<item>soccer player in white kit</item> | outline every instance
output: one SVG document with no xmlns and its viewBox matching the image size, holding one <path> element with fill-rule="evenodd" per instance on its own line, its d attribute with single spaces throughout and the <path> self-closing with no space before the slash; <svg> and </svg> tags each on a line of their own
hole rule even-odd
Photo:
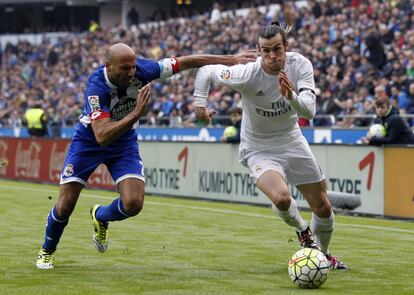
<svg viewBox="0 0 414 295">
<path fill-rule="evenodd" d="M 315 116 L 315 103 L 313 67 L 310 61 L 299 53 L 286 52 L 288 45 L 286 31 L 276 22 L 260 28 L 257 39 L 260 57 L 254 62 L 243 65 L 228 66 L 220 65 L 211 65 L 200 68 L 197 74 L 194 91 L 197 118 L 209 122 L 215 111 L 205 108 L 211 82 L 231 87 L 241 93 L 243 112 L 241 130 L 241 143 L 239 149 L 240 162 L 249 169 L 250 174 L 257 186 L 272 202 L 272 210 L 289 225 L 296 229 L 301 246 L 319 249 L 326 255 L 332 269 L 348 270 L 347 266 L 329 252 L 328 248 L 334 228 L 334 215 L 328 198 L 325 177 L 297 123 L 298 116 L 311 119 Z M 291 196 L 286 181 L 292 186 L 296 186 L 306 199 L 313 213 L 310 228 L 300 214 L 296 202 Z"/>
</svg>

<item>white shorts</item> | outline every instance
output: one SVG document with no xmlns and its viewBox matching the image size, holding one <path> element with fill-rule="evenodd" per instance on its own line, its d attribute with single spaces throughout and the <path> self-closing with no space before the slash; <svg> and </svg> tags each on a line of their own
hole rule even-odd
<svg viewBox="0 0 414 295">
<path fill-rule="evenodd" d="M 290 185 L 295 186 L 303 184 L 316 183 L 322 181 L 325 177 L 314 156 L 305 138 L 302 136 L 294 141 L 284 145 L 275 146 L 258 149 L 245 149 L 241 148 L 239 152 L 240 162 L 249 169 L 250 175 L 255 183 L 265 171 L 271 170 L 279 172 Z"/>
</svg>

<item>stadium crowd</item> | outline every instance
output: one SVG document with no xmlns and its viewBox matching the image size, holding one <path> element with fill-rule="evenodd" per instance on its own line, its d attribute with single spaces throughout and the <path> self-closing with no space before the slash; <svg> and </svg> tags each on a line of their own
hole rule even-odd
<svg viewBox="0 0 414 295">
<path fill-rule="evenodd" d="M 257 31 L 261 25 L 268 23 L 274 18 L 278 18 L 283 22 L 283 16 L 260 12 L 256 6 L 268 1 L 255 1 L 246 16 L 237 16 L 231 9 L 224 14 L 217 5 L 209 12 L 184 18 L 171 18 L 163 21 L 124 28 L 120 26 L 72 35 L 54 42 L 46 40 L 39 46 L 21 40 L 17 45 L 7 44 L 1 52 L 0 126 L 21 126 L 25 110 L 40 103 L 47 112 L 51 126 L 73 126 L 81 111 L 83 100 L 82 93 L 88 74 L 102 62 L 108 45 L 120 42 L 128 43 L 143 57 L 155 59 L 196 53 L 233 54 L 243 49 L 255 48 Z M 414 0 L 324 1 L 308 0 L 306 6 L 296 8 L 298 16 L 295 28 L 289 35 L 289 49 L 301 53 L 313 62 L 317 92 L 317 116 L 312 123 L 316 126 L 329 126 L 333 124 L 343 127 L 366 126 L 370 124 L 371 118 L 348 116 L 353 115 L 371 115 L 375 113 L 373 98 L 384 95 L 389 96 L 393 105 L 403 114 L 414 114 Z M 195 74 L 191 71 L 187 71 L 168 80 L 153 83 L 153 97 L 146 121 L 146 125 L 195 126 L 192 98 Z M 210 107 L 216 109 L 219 116 L 229 115 L 230 110 L 241 105 L 241 95 L 227 88 L 217 87 L 212 89 L 209 101 Z M 310 124 L 303 119 L 302 125 Z"/>
</svg>

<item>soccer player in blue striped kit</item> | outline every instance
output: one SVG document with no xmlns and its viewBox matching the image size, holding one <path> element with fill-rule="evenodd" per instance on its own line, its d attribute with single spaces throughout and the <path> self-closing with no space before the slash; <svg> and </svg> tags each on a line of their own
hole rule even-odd
<svg viewBox="0 0 414 295">
<path fill-rule="evenodd" d="M 216 55 L 193 55 L 174 58 L 169 58 L 158 61 L 137 58 L 132 48 L 125 44 L 119 43 L 110 47 L 106 55 L 105 65 L 101 66 L 91 74 L 86 84 L 84 95 L 85 104 L 68 152 L 61 175 L 59 199 L 48 215 L 44 242 L 39 250 L 36 265 L 40 269 L 49 269 L 54 268 L 54 256 L 57 246 L 82 190 L 87 183 L 89 177 L 99 164 L 105 164 L 115 183 L 120 196 L 107 206 L 95 205 L 91 208 L 90 212 L 94 228 L 93 239 L 95 246 L 99 252 L 106 252 L 108 245 L 108 224 L 112 221 L 119 221 L 137 215 L 142 209 L 144 201 L 145 178 L 143 172 L 143 164 L 138 150 L 137 135 L 133 127 L 145 113 L 151 94 L 150 82 L 159 78 L 165 78 L 185 69 L 195 68 L 210 64 L 222 64 L 231 65 L 248 62 L 255 59 L 256 53 L 252 51 L 248 51 L 235 55 L 220 56 Z"/>
</svg>

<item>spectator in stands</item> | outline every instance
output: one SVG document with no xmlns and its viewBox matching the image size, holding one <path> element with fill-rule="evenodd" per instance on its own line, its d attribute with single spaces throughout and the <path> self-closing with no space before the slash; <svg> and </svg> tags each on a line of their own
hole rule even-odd
<svg viewBox="0 0 414 295">
<path fill-rule="evenodd" d="M 53 107 L 50 106 L 47 110 L 47 115 L 49 120 L 48 123 L 50 130 L 50 137 L 55 138 L 59 138 L 61 137 L 61 133 L 62 123 L 59 114 L 55 111 Z"/>
<path fill-rule="evenodd" d="M 412 131 L 404 120 L 400 117 L 398 109 L 391 106 L 390 102 L 388 97 L 380 96 L 375 101 L 375 107 L 378 117 L 373 123 L 384 125 L 387 134 L 383 137 L 376 136 L 372 137 L 368 136 L 361 139 L 363 144 L 366 144 L 378 146 L 390 144 L 398 144 L 403 145 L 410 144 L 414 144 L 414 135 Z"/>
<path fill-rule="evenodd" d="M 231 126 L 235 127 L 237 131 L 237 133 L 233 136 L 226 137 L 224 136 L 221 137 L 221 141 L 227 143 L 240 143 L 240 133 L 241 129 L 242 113 L 242 109 L 237 107 L 234 108 L 230 110 L 230 114 Z"/>
<path fill-rule="evenodd" d="M 138 25 L 140 21 L 140 17 L 139 14 L 135 8 L 136 7 L 132 7 L 129 11 L 127 15 L 128 25 L 128 26 L 137 25 Z"/>
<path fill-rule="evenodd" d="M 394 37 L 393 32 L 383 23 L 382 22 L 379 26 L 380 39 L 381 39 L 384 45 L 386 45 L 390 46 Z"/>
<path fill-rule="evenodd" d="M 240 48 L 252 48 L 256 46 L 254 37 L 260 24 L 269 17 L 254 7 L 268 1 L 256 1 L 252 8 L 251 1 L 242 0 L 235 2 L 218 0 L 222 14 L 226 10 L 241 7 L 250 7 L 249 14 L 234 16 L 231 12 L 211 23 L 209 14 L 197 15 L 179 20 L 171 18 L 154 26 L 127 29 L 120 26 L 106 29 L 102 26 L 94 33 L 71 34 L 63 38 L 52 38 L 42 44 L 31 44 L 26 41 L 20 41 L 16 44 L 6 44 L 1 53 L 1 63 L 0 74 L 1 80 L 0 97 L 8 101 L 4 104 L 0 103 L 0 124 L 4 125 L 8 124 L 11 108 L 24 104 L 25 100 L 21 95 L 28 97 L 34 95 L 45 102 L 45 108 L 53 107 L 62 121 L 68 124 L 76 122 L 70 114 L 75 108 L 81 110 L 82 90 L 80 86 L 84 83 L 89 74 L 101 61 L 103 45 L 113 40 L 136 45 L 143 57 L 175 56 L 200 52 L 213 53 L 233 53 Z M 376 77 L 385 77 L 402 91 L 408 94 L 409 83 L 413 81 L 414 18 L 409 1 L 383 1 L 379 0 L 363 1 L 356 6 L 353 1 L 318 1 L 312 0 L 296 11 L 299 15 L 295 30 L 288 36 L 291 50 L 297 51 L 309 57 L 314 65 L 316 86 L 321 89 L 320 99 L 317 103 L 326 107 L 320 109 L 321 115 L 339 113 L 342 109 L 333 103 L 341 89 L 339 85 L 347 85 L 342 81 L 351 77 L 356 94 L 363 87 L 367 87 L 369 95 L 373 95 Z M 173 80 L 161 82 L 170 86 L 170 92 L 166 90 L 154 91 L 154 100 L 164 96 L 173 99 L 170 95 L 179 89 Z M 180 80 L 184 86 L 183 92 L 191 92 L 194 86 L 194 73 L 182 73 Z M 61 101 L 62 93 L 76 100 L 67 106 Z M 160 7 L 158 19 L 166 19 L 165 12 Z M 371 53 L 379 52 L 380 59 L 373 58 Z M 218 89 L 219 94 L 218 101 L 226 94 Z M 370 43 L 367 57 L 362 53 Z M 390 95 L 390 84 L 384 86 Z M 184 109 L 184 117 L 190 113 Z M 405 106 L 399 105 L 402 112 Z M 385 60 L 381 52 L 387 56 Z M 383 64 L 381 68 L 376 63 Z"/>
<path fill-rule="evenodd" d="M 409 114 L 414 115 L 414 82 L 411 82 L 408 87 L 407 102 L 407 106 L 406 113 Z M 413 120 L 411 120 L 410 125 L 414 125 L 413 122 L 414 124 Z"/>
<path fill-rule="evenodd" d="M 211 12 L 210 19 L 211 22 L 214 23 L 220 20 L 221 18 L 220 4 L 216 2 L 216 3 L 213 4 L 213 8 Z"/>
<path fill-rule="evenodd" d="M 400 90 L 398 85 L 394 85 L 391 87 L 391 91 L 390 102 L 392 106 L 399 109 L 401 113 L 406 113 L 407 106 L 408 104 L 407 94 L 403 91 Z"/>
<path fill-rule="evenodd" d="M 365 41 L 366 45 L 366 49 L 367 48 L 365 53 L 367 57 L 371 64 L 375 66 L 378 69 L 382 69 L 386 62 L 386 57 L 385 53 L 380 36 L 379 35 L 379 34 L 374 31 L 369 35 L 368 36 Z"/>
<path fill-rule="evenodd" d="M 89 32 L 93 33 L 97 31 L 99 29 L 99 25 L 97 21 L 93 20 L 92 19 L 89 25 Z"/>
<path fill-rule="evenodd" d="M 358 111 L 354 106 L 354 101 L 352 98 L 348 98 L 344 103 L 344 107 L 339 115 L 339 119 L 340 119 L 337 124 L 339 127 L 346 128 L 350 128 L 354 126 L 355 117 L 352 116 L 355 116 L 358 112 Z"/>
<path fill-rule="evenodd" d="M 48 137 L 48 129 L 47 125 L 48 121 L 47 115 L 40 102 L 36 102 L 29 108 L 28 108 L 24 115 L 23 124 L 27 126 L 30 136 L 35 137 Z"/>
<path fill-rule="evenodd" d="M 167 125 L 171 128 L 178 128 L 183 127 L 182 120 L 181 112 L 176 108 L 173 108 L 169 116 L 169 125 Z"/>
<path fill-rule="evenodd" d="M 145 118 L 143 126 L 144 125 L 148 127 L 156 127 L 160 124 L 158 122 L 159 120 L 157 114 L 157 112 L 152 111 L 154 110 L 149 110 L 146 115 Z"/>
</svg>

